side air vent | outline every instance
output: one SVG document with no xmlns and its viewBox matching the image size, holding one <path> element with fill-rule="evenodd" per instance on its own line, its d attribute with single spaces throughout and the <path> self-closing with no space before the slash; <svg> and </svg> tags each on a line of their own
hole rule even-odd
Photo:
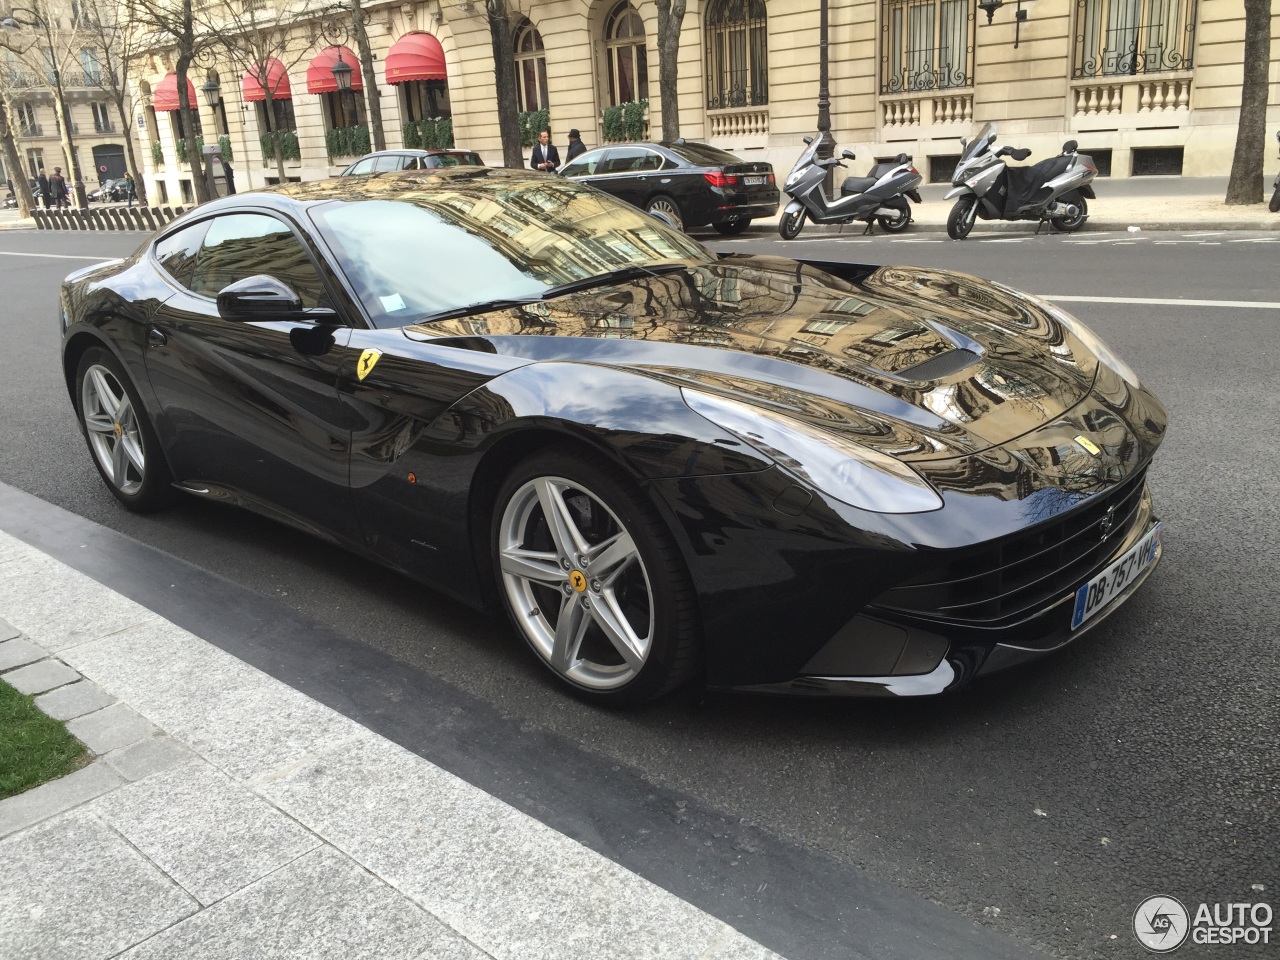
<svg viewBox="0 0 1280 960">
<path fill-rule="evenodd" d="M 954 374 L 968 367 L 980 359 L 979 354 L 967 349 L 954 349 L 898 371 L 896 376 L 918 381 L 928 381 L 940 379 Z"/>
</svg>

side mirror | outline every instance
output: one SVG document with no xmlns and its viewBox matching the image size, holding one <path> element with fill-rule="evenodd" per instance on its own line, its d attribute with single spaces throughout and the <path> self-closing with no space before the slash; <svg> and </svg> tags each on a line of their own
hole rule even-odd
<svg viewBox="0 0 1280 960">
<path fill-rule="evenodd" d="M 810 136 L 803 137 L 803 142 L 807 145 L 812 145 L 814 138 Z"/>
<path fill-rule="evenodd" d="M 251 321 L 273 319 L 303 319 L 305 315 L 300 296 L 282 281 L 267 275 L 255 275 L 231 284 L 219 291 L 216 299 L 219 315 L 224 319 L 238 321 Z"/>
<path fill-rule="evenodd" d="M 846 149 L 842 152 L 841 156 L 846 159 L 853 160 L 857 158 L 854 152 Z"/>
</svg>

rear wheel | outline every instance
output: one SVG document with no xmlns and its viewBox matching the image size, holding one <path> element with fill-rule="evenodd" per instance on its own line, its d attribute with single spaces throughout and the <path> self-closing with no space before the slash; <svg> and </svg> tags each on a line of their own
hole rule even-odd
<svg viewBox="0 0 1280 960">
<path fill-rule="evenodd" d="M 877 222 L 881 229 L 889 233 L 899 233 L 904 231 L 912 221 L 910 205 L 905 199 L 897 198 L 882 205 L 894 208 L 898 212 L 896 217 L 882 216 L 877 218 Z"/>
<path fill-rule="evenodd" d="M 977 198 L 973 196 L 965 196 L 958 199 L 949 215 L 947 223 L 947 232 L 949 237 L 954 240 L 962 240 L 971 232 L 976 216 Z"/>
<path fill-rule="evenodd" d="M 745 216 L 733 219 L 713 224 L 715 230 L 720 234 L 726 236 L 735 236 L 744 233 L 749 227 L 752 219 Z"/>
<path fill-rule="evenodd" d="M 795 239 L 800 233 L 804 225 L 807 215 L 804 209 L 797 212 L 786 211 L 779 222 L 779 234 L 785 240 Z"/>
<path fill-rule="evenodd" d="M 1269 203 L 1269 211 L 1273 213 L 1280 212 L 1280 186 L 1277 187 Z"/>
<path fill-rule="evenodd" d="M 1087 219 L 1088 213 L 1087 203 L 1083 197 L 1078 197 L 1068 202 L 1077 208 L 1076 215 L 1053 218 L 1051 222 L 1054 228 L 1063 232 L 1073 232 L 1079 229 Z"/>
<path fill-rule="evenodd" d="M 683 230 L 683 217 L 678 203 L 670 197 L 665 195 L 659 195 L 650 200 L 646 208 L 649 214 L 665 222 L 676 229 Z"/>
<path fill-rule="evenodd" d="M 163 505 L 171 496 L 171 478 L 156 436 L 133 386 L 118 360 L 105 349 L 94 347 L 84 353 L 77 371 L 77 409 L 95 465 L 111 491 L 127 508 L 140 512 L 153 510 Z"/>
<path fill-rule="evenodd" d="M 578 695 L 603 704 L 636 704 L 658 697 L 688 679 L 694 671 L 698 643 L 693 589 L 681 558 L 664 524 L 631 481 L 616 468 L 570 451 L 550 450 L 524 461 L 507 479 L 499 492 L 491 536 L 494 566 L 504 603 L 515 626 L 543 664 Z"/>
</svg>

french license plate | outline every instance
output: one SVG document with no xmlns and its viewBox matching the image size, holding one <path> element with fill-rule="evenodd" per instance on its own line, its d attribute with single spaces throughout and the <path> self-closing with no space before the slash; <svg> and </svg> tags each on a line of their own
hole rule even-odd
<svg viewBox="0 0 1280 960">
<path fill-rule="evenodd" d="M 1072 631 L 1079 627 L 1097 613 L 1105 608 L 1150 565 L 1159 557 L 1161 549 L 1161 526 L 1158 522 L 1142 539 L 1091 581 L 1081 586 L 1077 592 L 1071 627 Z"/>
<path fill-rule="evenodd" d="M 762 176 L 747 176 L 743 178 L 744 185 L 749 186 L 757 186 L 762 185 L 766 182 L 766 178 Z"/>
</svg>

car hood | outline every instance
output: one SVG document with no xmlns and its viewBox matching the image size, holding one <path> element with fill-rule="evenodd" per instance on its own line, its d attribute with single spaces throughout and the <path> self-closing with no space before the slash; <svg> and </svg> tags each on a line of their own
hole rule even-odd
<svg viewBox="0 0 1280 960">
<path fill-rule="evenodd" d="M 715 262 L 509 309 L 406 328 L 407 335 L 533 361 L 572 361 L 620 367 L 677 384 L 769 406 L 906 460 L 943 460 L 1001 445 L 1061 419 L 1091 391 L 1098 369 L 1098 359 L 1043 307 L 1013 292 L 972 276 L 926 268 L 839 266 L 842 278 L 817 267 L 778 257 L 727 257 Z"/>
</svg>

